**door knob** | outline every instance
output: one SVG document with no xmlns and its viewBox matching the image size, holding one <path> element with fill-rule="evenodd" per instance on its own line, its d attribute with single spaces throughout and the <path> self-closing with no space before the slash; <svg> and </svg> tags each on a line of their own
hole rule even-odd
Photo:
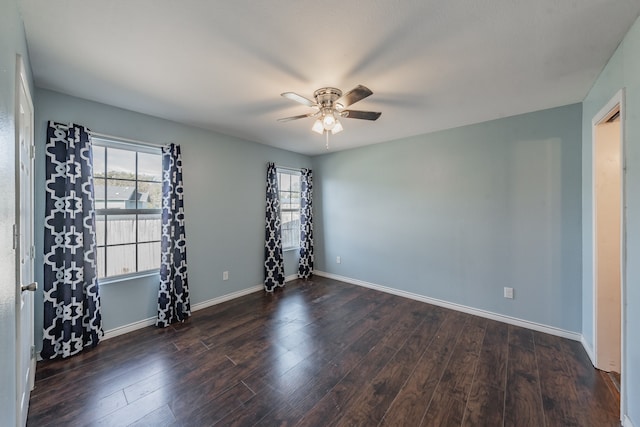
<svg viewBox="0 0 640 427">
<path fill-rule="evenodd" d="M 21 287 L 21 291 L 32 291 L 32 292 L 36 290 L 38 286 L 37 282 L 33 282 L 27 285 L 22 285 Z"/>
</svg>

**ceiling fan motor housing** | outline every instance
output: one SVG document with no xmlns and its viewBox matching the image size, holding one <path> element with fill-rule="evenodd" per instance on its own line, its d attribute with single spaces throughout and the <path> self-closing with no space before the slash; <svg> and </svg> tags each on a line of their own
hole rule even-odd
<svg viewBox="0 0 640 427">
<path fill-rule="evenodd" d="M 326 108 L 333 109 L 335 101 L 342 96 L 342 91 L 336 88 L 328 87 L 327 87 L 316 90 L 314 93 L 314 97 L 319 107 L 322 109 Z"/>
</svg>

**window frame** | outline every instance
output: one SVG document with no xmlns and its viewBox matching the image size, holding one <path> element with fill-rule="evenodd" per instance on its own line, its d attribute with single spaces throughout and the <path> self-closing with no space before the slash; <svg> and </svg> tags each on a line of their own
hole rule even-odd
<svg viewBox="0 0 640 427">
<path fill-rule="evenodd" d="M 140 241 L 140 228 L 139 223 L 141 215 L 157 215 L 161 220 L 162 208 L 109 208 L 105 199 L 104 208 L 95 208 L 96 224 L 96 238 L 98 234 L 98 217 L 104 217 L 104 241 L 101 246 L 96 240 L 96 255 L 97 255 L 99 247 L 105 251 L 101 260 L 96 256 L 96 263 L 104 262 L 104 277 L 97 277 L 100 285 L 155 275 L 160 271 L 160 258 L 156 268 L 139 270 L 139 244 L 161 243 L 161 232 L 157 240 L 146 240 Z M 130 142 L 125 142 L 101 136 L 100 137 L 92 136 L 93 147 L 104 147 L 104 160 L 105 169 L 102 176 L 96 176 L 96 169 L 93 170 L 94 188 L 96 179 L 104 179 L 105 195 L 108 187 L 107 183 L 110 179 L 135 182 L 135 191 L 138 191 L 138 182 L 158 184 L 162 185 L 162 174 L 158 181 L 139 179 L 138 173 L 138 153 L 160 155 L 160 165 L 162 169 L 162 148 Z M 134 179 L 112 178 L 107 178 L 108 165 L 107 161 L 109 149 L 114 149 L 130 151 L 135 153 Z M 134 245 L 135 249 L 135 272 L 119 274 L 108 276 L 108 258 L 107 247 Z M 135 235 L 132 242 L 109 244 L 107 236 L 109 217 L 127 216 L 135 214 Z M 94 151 L 92 151 L 92 156 L 95 162 Z"/>
<path fill-rule="evenodd" d="M 284 233 L 284 228 L 283 213 L 288 212 L 296 212 L 299 216 L 301 213 L 301 198 L 302 194 L 301 189 L 301 171 L 296 169 L 289 169 L 276 167 L 276 170 L 278 178 L 278 194 L 280 205 L 281 233 L 281 237 Z M 298 191 L 292 191 L 290 186 L 289 190 L 282 190 L 280 177 L 281 173 L 298 179 L 300 185 Z M 297 209 L 291 208 L 283 209 L 283 193 L 298 194 L 298 199 L 300 201 Z M 299 250 L 300 246 L 300 237 L 299 228 L 298 226 L 297 243 L 298 244 L 290 246 L 285 246 L 283 241 L 282 251 L 288 251 Z"/>
</svg>

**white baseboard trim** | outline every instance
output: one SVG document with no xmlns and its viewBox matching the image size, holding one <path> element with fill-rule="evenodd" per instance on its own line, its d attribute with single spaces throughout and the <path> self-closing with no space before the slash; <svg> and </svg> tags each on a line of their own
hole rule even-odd
<svg viewBox="0 0 640 427">
<path fill-rule="evenodd" d="M 293 275 L 286 276 L 285 279 L 285 283 L 288 282 L 298 279 L 298 275 L 296 274 L 291 274 Z"/>
<path fill-rule="evenodd" d="M 634 425 L 631 420 L 627 415 L 625 415 L 622 421 L 622 426 L 625 427 L 634 427 Z"/>
<path fill-rule="evenodd" d="M 152 317 L 135 322 L 121 326 L 105 331 L 102 340 L 106 340 L 121 335 L 140 329 L 150 326 L 155 324 L 156 317 Z"/>
<path fill-rule="evenodd" d="M 423 302 L 482 317 L 526 328 L 553 335 L 578 341 L 582 341 L 582 336 L 580 333 L 569 331 L 559 328 L 525 320 L 488 311 L 433 298 L 418 294 L 364 281 L 321 271 L 314 270 L 314 274 L 322 277 L 326 277 L 355 285 L 369 288 L 380 291 Z"/>
<path fill-rule="evenodd" d="M 191 309 L 192 311 L 196 311 L 231 300 L 265 289 L 263 284 L 259 284 L 239 291 L 234 292 L 218 297 L 201 302 L 200 303 L 192 304 Z"/>
<path fill-rule="evenodd" d="M 215 298 L 191 305 L 191 310 L 196 311 L 234 299 L 252 293 L 259 291 L 263 289 L 263 285 L 261 284 L 246 289 L 228 294 Z M 149 318 L 111 329 L 104 332 L 103 340 L 109 339 L 117 336 L 150 326 L 155 324 L 156 317 Z"/>
<path fill-rule="evenodd" d="M 192 311 L 196 311 L 215 305 L 250 294 L 256 292 L 260 291 L 264 289 L 264 284 L 259 284 L 249 288 L 239 291 L 228 294 L 212 299 L 198 303 L 192 305 Z M 294 280 L 298 279 L 297 274 L 293 274 L 285 277 L 285 283 Z"/>
<path fill-rule="evenodd" d="M 580 340 L 582 345 L 586 352 L 593 366 L 595 367 L 595 354 L 592 347 L 591 346 L 586 340 L 583 335 L 582 335 Z"/>
<path fill-rule="evenodd" d="M 263 290 L 265 285 L 260 284 L 248 288 L 218 297 L 194 304 L 191 307 L 192 312 L 196 311 L 231 300 L 256 292 Z M 109 339 L 117 336 L 150 326 L 155 324 L 156 317 L 152 317 L 114 328 L 104 332 L 103 340 Z M 297 273 L 285 277 L 285 283 L 298 279 Z"/>
</svg>

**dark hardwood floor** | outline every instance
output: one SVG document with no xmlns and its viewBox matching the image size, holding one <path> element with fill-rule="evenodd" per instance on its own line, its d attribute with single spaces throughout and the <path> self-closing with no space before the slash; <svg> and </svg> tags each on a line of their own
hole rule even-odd
<svg viewBox="0 0 640 427">
<path fill-rule="evenodd" d="M 580 343 L 407 299 L 315 276 L 311 281 L 293 281 L 272 296 L 259 292 L 196 312 L 188 322 L 163 329 L 149 327 L 105 341 L 96 348 L 66 360 L 39 362 L 28 417 L 28 426 L 207 426 L 211 425 L 266 426 L 379 426 L 619 426 L 619 401 L 605 374 L 594 369 Z"/>
</svg>

